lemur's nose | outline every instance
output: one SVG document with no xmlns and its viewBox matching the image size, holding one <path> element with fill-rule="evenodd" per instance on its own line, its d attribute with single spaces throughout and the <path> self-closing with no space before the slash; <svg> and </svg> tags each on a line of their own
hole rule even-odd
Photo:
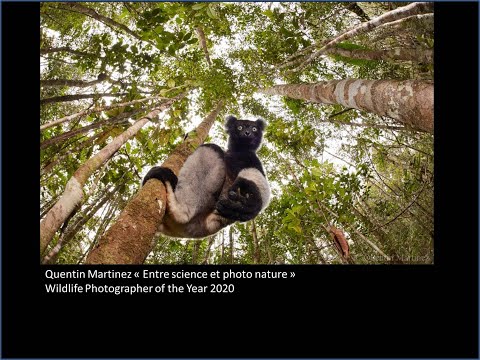
<svg viewBox="0 0 480 360">
<path fill-rule="evenodd" d="M 250 135 L 250 131 L 246 130 L 248 131 L 245 131 L 245 135 L 248 136 Z"/>
</svg>

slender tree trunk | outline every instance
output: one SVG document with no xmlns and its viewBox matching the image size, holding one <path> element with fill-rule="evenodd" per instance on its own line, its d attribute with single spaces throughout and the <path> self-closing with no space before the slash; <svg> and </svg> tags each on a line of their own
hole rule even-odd
<svg viewBox="0 0 480 360">
<path fill-rule="evenodd" d="M 192 258 L 192 264 L 197 264 L 198 255 L 201 243 L 199 242 L 201 241 L 194 241 L 193 245 Z M 188 250 L 188 242 L 186 247 L 187 249 Z M 188 251 L 186 252 L 188 253 Z"/>
<path fill-rule="evenodd" d="M 434 14 L 432 13 L 424 13 L 426 14 L 421 14 L 409 16 L 395 21 L 389 22 L 388 22 L 377 27 L 377 31 L 379 29 L 388 27 L 389 28 L 400 28 L 405 24 L 411 22 L 415 22 L 422 26 L 429 26 L 433 27 L 434 18 Z"/>
<path fill-rule="evenodd" d="M 433 49 L 415 48 L 399 48 L 388 50 L 349 50 L 338 48 L 333 48 L 327 51 L 327 54 L 332 55 L 339 55 L 345 57 L 354 59 L 377 60 L 383 60 L 387 61 L 389 60 L 412 61 L 419 63 L 433 63 Z"/>
<path fill-rule="evenodd" d="M 260 252 L 258 239 L 256 227 L 255 222 L 256 221 L 252 220 L 252 229 L 253 245 L 254 249 L 253 256 L 253 260 L 254 264 L 259 264 L 260 262 Z"/>
<path fill-rule="evenodd" d="M 128 95 L 125 93 L 119 93 L 115 94 L 111 93 L 100 93 L 98 94 L 86 94 L 66 95 L 60 96 L 42 99 L 40 101 L 40 105 L 50 104 L 51 103 L 68 102 L 78 100 L 91 98 L 110 97 L 118 97 Z"/>
<path fill-rule="evenodd" d="M 129 117 L 133 116 L 145 110 L 140 109 L 129 112 L 120 114 L 112 118 L 107 119 L 98 121 L 92 124 L 85 126 L 81 128 L 66 132 L 59 135 L 43 141 L 40 145 L 41 150 L 58 143 L 63 142 L 72 137 L 77 135 L 82 134 L 101 127 L 114 124 L 117 124 Z"/>
<path fill-rule="evenodd" d="M 369 231 L 377 238 L 379 243 L 385 246 L 386 242 L 387 234 L 381 229 L 376 221 L 374 216 L 370 217 L 364 214 L 352 204 L 352 209 L 366 224 L 369 228 Z M 403 262 L 395 251 L 387 251 L 391 259 L 391 263 L 396 264 L 403 264 Z M 359 207 L 361 205 L 358 203 Z"/>
<path fill-rule="evenodd" d="M 229 250 L 230 260 L 230 264 L 233 264 L 234 246 L 233 228 L 232 225 L 229 230 Z"/>
<path fill-rule="evenodd" d="M 57 164 L 61 161 L 66 158 L 73 153 L 78 153 L 87 146 L 88 146 L 92 143 L 97 139 L 101 138 L 107 134 L 112 130 L 108 129 L 104 131 L 94 135 L 79 144 L 73 149 L 69 150 L 62 154 L 57 154 L 57 157 L 41 168 L 40 173 L 41 177 L 45 175 L 51 171 L 54 167 Z"/>
<path fill-rule="evenodd" d="M 202 262 L 202 264 L 208 264 L 208 261 L 210 256 L 211 248 L 213 244 L 215 239 L 215 235 L 211 235 L 209 240 L 206 252 L 204 258 Z"/>
<path fill-rule="evenodd" d="M 433 98 L 434 90 L 433 83 L 429 81 L 413 80 L 400 81 L 388 80 L 380 80 L 346 79 L 321 82 L 314 84 L 302 84 L 278 85 L 265 89 L 260 89 L 259 92 L 269 95 L 280 95 L 313 102 L 327 104 L 340 104 L 346 107 L 370 112 L 382 116 L 388 116 L 398 121 L 429 133 L 433 133 L 434 127 L 434 119 Z"/>
<path fill-rule="evenodd" d="M 309 56 L 302 64 L 292 71 L 293 72 L 301 70 L 310 63 L 335 45 L 345 40 L 370 31 L 378 26 L 410 16 L 422 13 L 432 12 L 434 6 L 432 2 L 416 2 L 406 6 L 390 11 L 372 20 L 365 22 L 358 26 L 343 33 L 327 43 L 314 53 Z"/>
<path fill-rule="evenodd" d="M 50 264 L 55 263 L 59 253 L 61 249 L 65 247 L 78 232 L 82 226 L 88 222 L 93 216 L 116 192 L 122 184 L 119 184 L 114 190 L 104 195 L 102 199 L 95 204 L 92 205 L 83 212 L 85 215 L 81 217 L 71 226 L 69 226 L 61 236 L 58 242 L 52 250 L 44 257 L 43 262 L 45 264 Z"/>
<path fill-rule="evenodd" d="M 42 206 L 41 205 L 40 214 L 40 221 L 48 212 L 55 204 L 58 198 L 58 196 L 56 196 L 53 198 Z"/>
<path fill-rule="evenodd" d="M 85 258 L 93 247 L 97 244 L 99 238 L 103 234 L 110 223 L 113 219 L 115 214 L 116 209 L 119 208 L 118 201 L 114 199 L 109 205 L 105 215 L 103 211 L 100 217 L 102 219 L 100 224 L 97 229 L 94 239 L 88 248 L 84 253 L 78 263 L 79 264 L 83 263 Z"/>
<path fill-rule="evenodd" d="M 265 245 L 266 251 L 268 258 L 268 263 L 270 264 L 274 264 L 274 261 L 271 249 L 270 241 L 268 237 L 265 240 Z"/>
<path fill-rule="evenodd" d="M 154 118 L 163 110 L 167 108 L 176 100 L 181 96 L 173 98 L 156 108 L 146 116 L 139 120 L 123 133 L 117 137 L 94 156 L 81 165 L 76 171 L 67 183 L 64 191 L 60 198 L 55 205 L 46 215 L 40 224 L 40 255 L 42 255 L 46 248 L 61 225 L 65 221 L 75 208 L 83 199 L 83 188 L 88 178 L 124 144 L 134 135 L 149 121 Z"/>
<path fill-rule="evenodd" d="M 132 105 L 154 99 L 167 99 L 160 96 L 152 96 L 154 97 L 149 97 L 122 103 L 118 103 L 107 106 L 96 107 L 87 109 L 82 111 L 50 122 L 41 126 L 40 127 L 40 131 L 44 130 L 53 126 L 58 125 L 62 123 L 70 121 L 81 116 L 88 115 L 94 113 L 111 110 L 116 108 L 129 106 Z"/>
<path fill-rule="evenodd" d="M 225 232 L 226 231 L 222 230 L 222 236 L 221 251 L 221 255 L 220 264 L 224 264 L 225 254 Z"/>
<path fill-rule="evenodd" d="M 201 48 L 203 49 L 208 66 L 212 66 L 207 45 L 206 38 L 203 30 L 201 27 L 197 27 L 196 30 L 200 43 Z"/>
<path fill-rule="evenodd" d="M 75 11 L 91 17 L 91 18 L 95 19 L 114 29 L 120 30 L 128 34 L 141 41 L 144 41 L 141 37 L 130 29 L 125 25 L 117 22 L 113 20 L 98 13 L 93 9 L 75 2 L 67 2 L 61 4 L 64 6 L 59 6 L 60 9 L 67 9 Z"/>
<path fill-rule="evenodd" d="M 150 251 L 151 243 L 164 216 L 166 207 L 166 191 L 162 182 L 152 178 L 141 188 L 137 194 L 126 206 L 117 220 L 100 239 L 97 245 L 87 256 L 85 263 L 90 264 L 137 264 L 142 263 Z M 181 144 L 173 152 L 162 165 L 172 170 L 177 176 L 187 157 L 205 140 L 212 125 L 223 106 L 223 101 L 220 101 L 216 107 L 195 130 L 195 136 L 190 136 Z"/>
</svg>

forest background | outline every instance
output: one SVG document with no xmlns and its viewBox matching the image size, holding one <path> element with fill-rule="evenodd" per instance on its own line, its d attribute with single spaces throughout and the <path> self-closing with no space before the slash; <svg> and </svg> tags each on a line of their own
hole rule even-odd
<svg viewBox="0 0 480 360">
<path fill-rule="evenodd" d="M 260 155 L 272 186 L 273 198 L 269 207 L 253 221 L 236 224 L 202 241 L 182 240 L 156 236 L 150 240 L 135 261 L 147 264 L 240 264 L 263 263 L 326 264 L 433 263 L 433 5 L 428 3 L 342 3 L 41 3 L 40 79 L 40 174 L 41 250 L 43 263 L 94 263 L 92 254 L 108 236 L 107 229 L 122 225 L 122 212 L 138 192 L 142 178 L 150 167 L 162 163 L 184 143 L 184 135 L 196 129 L 204 118 L 212 126 L 207 140 L 224 146 L 223 118 L 230 113 L 245 118 L 263 117 L 269 123 Z M 108 259 L 112 262 L 129 262 L 130 256 Z M 123 248 L 136 247 L 132 237 Z M 58 208 L 71 207 L 58 218 Z"/>
</svg>

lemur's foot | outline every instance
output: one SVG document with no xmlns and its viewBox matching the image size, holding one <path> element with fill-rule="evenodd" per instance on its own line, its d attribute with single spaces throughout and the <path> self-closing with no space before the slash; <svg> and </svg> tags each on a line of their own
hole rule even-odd
<svg viewBox="0 0 480 360">
<path fill-rule="evenodd" d="M 247 221 L 252 219 L 258 215 L 262 207 L 262 200 L 257 186 L 251 181 L 241 178 L 236 180 L 228 192 L 228 198 L 223 198 L 218 201 L 216 205 L 216 209 L 220 214 L 226 218 L 238 221 Z"/>
</svg>

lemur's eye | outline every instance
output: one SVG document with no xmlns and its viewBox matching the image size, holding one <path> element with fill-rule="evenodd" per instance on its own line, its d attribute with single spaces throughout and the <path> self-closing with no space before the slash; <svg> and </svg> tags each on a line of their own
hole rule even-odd
<svg viewBox="0 0 480 360">
<path fill-rule="evenodd" d="M 257 130 L 256 126 L 255 128 L 254 126 L 252 129 L 253 132 L 256 132 Z"/>
<path fill-rule="evenodd" d="M 237 128 L 240 132 L 243 128 L 243 126 L 238 126 Z"/>
</svg>

